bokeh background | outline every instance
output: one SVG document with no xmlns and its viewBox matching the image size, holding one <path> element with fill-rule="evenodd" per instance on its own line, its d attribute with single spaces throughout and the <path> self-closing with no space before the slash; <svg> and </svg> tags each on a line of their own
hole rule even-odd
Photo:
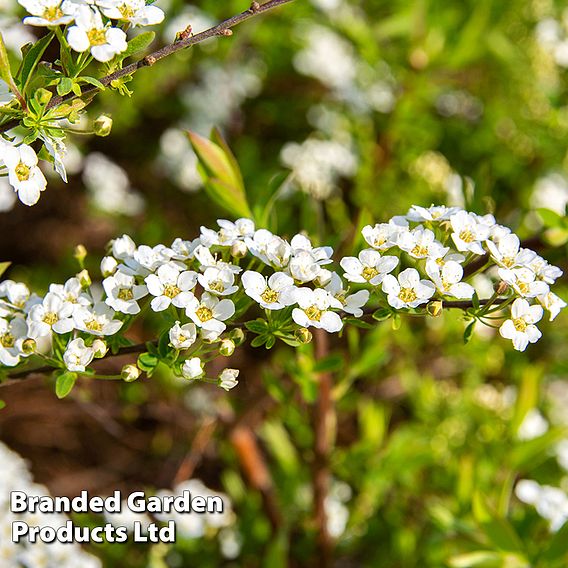
<svg viewBox="0 0 568 568">
<path fill-rule="evenodd" d="M 53 174 L 37 207 L 23 207 L 0 178 L 0 260 L 14 263 L 7 276 L 40 290 L 75 273 L 74 245 L 86 245 L 93 274 L 109 240 L 126 232 L 139 243 L 171 242 L 174 237 L 192 238 L 224 214 L 202 192 L 195 157 L 183 131 L 192 130 L 207 136 L 213 126 L 220 128 L 240 163 L 251 204 L 274 203 L 269 228 L 289 236 L 303 229 L 345 255 L 362 225 L 405 213 L 411 205 L 449 204 L 496 216 L 566 272 L 568 180 L 568 14 L 564 2 L 548 0 L 389 0 L 300 0 L 239 26 L 232 37 L 212 40 L 135 74 L 131 98 L 105 91 L 91 108 L 113 116 L 113 132 L 107 139 L 81 134 L 70 138 L 67 159 L 68 185 Z M 462 344 L 464 323 L 457 314 L 425 321 L 405 318 L 397 331 L 387 322 L 371 330 L 351 329 L 330 345 L 339 362 L 334 374 L 336 444 L 330 463 L 333 481 L 327 505 L 335 566 L 412 567 L 560 567 L 568 565 L 568 450 L 567 315 L 542 324 L 543 340 L 520 354 L 490 329 L 477 329 L 469 345 Z M 232 511 L 222 519 L 180 524 L 176 546 L 93 546 L 87 550 L 111 567 L 258 566 L 311 565 L 318 559 L 312 508 L 311 469 L 314 437 L 311 416 L 317 382 L 309 346 L 298 351 L 282 346 L 270 351 L 242 348 L 231 363 L 242 370 L 240 387 L 226 395 L 209 385 L 191 386 L 161 374 L 127 385 L 82 383 L 65 402 L 56 400 L 47 378 L 37 377 L 0 390 L 7 407 L 0 412 L 0 440 L 24 458 L 35 479 L 55 495 L 75 495 L 82 489 L 101 494 L 138 489 L 178 491 L 189 478 L 226 495 Z M 157 1 L 167 16 L 155 44 L 171 42 L 189 23 L 195 33 L 248 7 L 242 0 Z M 0 30 L 14 52 L 37 31 L 19 23 L 23 13 L 13 0 L 0 0 Z M 152 321 L 132 332 L 138 341 L 152 337 Z M 565 278 L 558 293 L 568 299 Z M 5 463 L 19 458 L 5 450 Z M 107 363 L 118 367 L 129 359 Z"/>
</svg>

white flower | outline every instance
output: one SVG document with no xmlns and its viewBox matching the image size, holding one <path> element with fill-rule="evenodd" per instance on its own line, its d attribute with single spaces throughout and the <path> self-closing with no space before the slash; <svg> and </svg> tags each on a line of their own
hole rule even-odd
<svg viewBox="0 0 568 568">
<path fill-rule="evenodd" d="M 369 225 L 365 226 L 362 230 L 362 235 L 367 243 L 372 247 L 380 251 L 386 250 L 396 245 L 400 235 L 408 230 L 408 221 L 399 217 L 395 217 L 387 223 L 377 224 L 373 226 Z"/>
<path fill-rule="evenodd" d="M 73 318 L 77 329 L 98 336 L 103 336 L 112 335 L 119 331 L 123 324 L 121 321 L 114 319 L 115 311 L 104 302 L 98 302 L 92 307 L 86 307 L 80 306 L 74 311 Z"/>
<path fill-rule="evenodd" d="M 528 249 L 522 249 L 520 246 L 520 241 L 517 235 L 511 233 L 500 237 L 496 245 L 491 239 L 486 242 L 487 247 L 494 261 L 499 265 L 507 269 L 526 266 L 530 264 L 536 257 L 536 253 Z"/>
<path fill-rule="evenodd" d="M 322 289 L 296 288 L 293 293 L 293 298 L 300 308 L 294 308 L 292 312 L 292 319 L 299 325 L 303 327 L 307 327 L 311 326 L 323 329 L 329 332 L 337 332 L 341 330 L 343 326 L 340 316 L 336 313 L 329 310 L 329 308 L 341 309 L 342 305 L 340 301 L 335 298 L 328 292 Z"/>
<path fill-rule="evenodd" d="M 426 271 L 428 275 L 442 294 L 452 296 L 459 299 L 471 299 L 475 291 L 471 285 L 461 282 L 463 275 L 463 268 L 458 262 L 452 261 L 446 261 L 441 268 L 437 261 L 433 260 L 428 260 L 426 264 Z"/>
<path fill-rule="evenodd" d="M 65 301 L 57 294 L 50 292 L 45 297 L 41 303 L 36 305 L 31 308 L 28 316 L 29 334 L 31 338 L 36 339 L 50 335 L 51 331 L 60 334 L 68 333 L 73 329 L 74 325 L 73 317 L 74 309 L 74 305 Z"/>
<path fill-rule="evenodd" d="M 378 252 L 372 249 L 365 249 L 359 253 L 358 258 L 354 257 L 344 257 L 340 262 L 341 267 L 345 270 L 345 278 L 349 281 L 359 283 L 368 283 L 374 286 L 378 285 L 382 282 L 385 275 L 391 272 L 399 264 L 399 259 L 394 256 L 383 256 Z"/>
<path fill-rule="evenodd" d="M 320 265 L 312 253 L 308 251 L 301 250 L 291 258 L 288 266 L 288 270 L 291 276 L 297 281 L 303 283 L 311 282 L 318 277 L 322 269 Z"/>
<path fill-rule="evenodd" d="M 343 311 L 347 313 L 351 314 L 355 317 L 360 317 L 363 313 L 362 307 L 368 302 L 370 295 L 369 290 L 361 290 L 353 294 L 347 294 L 340 276 L 335 272 L 331 274 L 329 283 L 325 286 L 325 290 L 329 292 L 335 298 L 341 302 Z"/>
<path fill-rule="evenodd" d="M 30 298 L 30 289 L 24 284 L 10 280 L 6 280 L 0 283 L 0 298 L 6 297 L 11 305 L 19 309 L 24 309 Z"/>
<path fill-rule="evenodd" d="M 227 220 L 222 219 L 218 219 L 217 222 L 221 228 L 217 231 L 201 226 L 201 242 L 204 246 L 209 247 L 213 245 L 231 246 L 246 237 L 254 236 L 255 226 L 252 220 L 244 218 L 240 218 L 233 223 Z"/>
<path fill-rule="evenodd" d="M 164 12 L 156 6 L 147 6 L 144 0 L 98 0 L 97 4 L 100 8 L 103 14 L 110 19 L 128 21 L 134 26 L 143 26 L 154 25 L 162 22 L 164 18 Z"/>
<path fill-rule="evenodd" d="M 533 271 L 528 268 L 518 268 L 510 269 L 500 268 L 498 271 L 499 277 L 505 282 L 514 288 L 514 289 L 521 297 L 533 298 L 540 295 L 546 295 L 549 291 L 549 285 L 541 280 L 536 280 L 536 277 Z"/>
<path fill-rule="evenodd" d="M 100 265 L 100 269 L 101 273 L 105 278 L 111 276 L 117 270 L 118 264 L 117 260 L 111 256 L 105 256 L 101 261 Z"/>
<path fill-rule="evenodd" d="M 134 276 L 127 274 L 121 270 L 117 270 L 113 275 L 106 278 L 102 284 L 107 296 L 105 302 L 117 312 L 134 315 L 140 312 L 139 300 L 148 294 L 148 290 L 146 286 L 137 284 Z"/>
<path fill-rule="evenodd" d="M 204 273 L 196 277 L 200 285 L 207 291 L 217 295 L 224 296 L 233 294 L 238 290 L 238 286 L 234 285 L 235 276 L 233 272 L 225 268 L 221 269 L 215 267 L 211 267 L 206 269 Z"/>
<path fill-rule="evenodd" d="M 190 359 L 185 360 L 181 370 L 184 378 L 192 380 L 196 379 L 204 374 L 203 367 L 203 363 L 199 357 L 194 357 Z"/>
<path fill-rule="evenodd" d="M 246 237 L 245 242 L 248 248 L 253 255 L 261 260 L 265 263 L 277 269 L 283 269 L 288 265 L 292 253 L 290 244 L 280 237 L 274 235 L 269 231 L 264 229 L 260 229 L 255 232 L 253 237 Z"/>
<path fill-rule="evenodd" d="M 310 252 L 315 261 L 322 265 L 327 264 L 332 262 L 331 257 L 333 253 L 333 249 L 329 246 L 321 247 L 313 247 L 313 246 L 309 238 L 304 235 L 298 234 L 291 239 L 290 245 L 292 254 L 295 255 L 303 251 Z"/>
<path fill-rule="evenodd" d="M 542 280 L 551 286 L 563 273 L 560 268 L 550 264 L 544 259 L 537 255 L 531 262 L 528 267 L 534 272 L 538 279 Z"/>
<path fill-rule="evenodd" d="M 194 323 L 188 323 L 181 326 L 179 321 L 176 321 L 174 325 L 169 332 L 169 337 L 171 345 L 177 350 L 187 349 L 196 341 L 197 333 L 196 327 Z"/>
<path fill-rule="evenodd" d="M 72 304 L 90 305 L 91 301 L 87 295 L 83 292 L 83 288 L 78 277 L 72 277 L 64 285 L 56 284 L 51 284 L 49 288 L 49 292 L 56 294 L 61 297 L 61 299 Z"/>
<path fill-rule="evenodd" d="M 83 339 L 81 337 L 73 340 L 69 343 L 63 356 L 63 359 L 67 369 L 73 372 L 84 372 L 86 368 L 93 360 L 95 352 L 91 347 L 87 347 Z"/>
<path fill-rule="evenodd" d="M 75 26 L 71 27 L 68 32 L 67 39 L 69 44 L 72 49 L 78 52 L 83 52 L 90 50 L 91 54 L 97 61 L 104 62 L 110 61 L 115 55 L 127 49 L 126 35 L 121 29 L 106 26 L 103 24 L 101 16 L 99 12 L 87 6 L 79 6 L 75 14 Z"/>
<path fill-rule="evenodd" d="M 411 231 L 400 233 L 398 240 L 398 246 L 414 258 L 421 259 L 429 257 L 436 258 L 442 257 L 450 250 L 435 239 L 435 235 L 432 231 L 421 226 L 419 226 Z"/>
<path fill-rule="evenodd" d="M 150 247 L 146 245 L 142 245 L 135 250 L 133 256 L 134 265 L 140 275 L 146 276 L 150 272 L 156 271 L 162 264 L 169 263 L 176 252 L 162 244 L 159 244 L 154 247 Z M 172 260 L 172 264 L 179 266 L 180 270 L 184 268 L 184 264 L 173 262 Z"/>
<path fill-rule="evenodd" d="M 219 386 L 225 390 L 228 391 L 233 388 L 238 384 L 237 378 L 239 374 L 239 370 L 236 369 L 226 368 L 221 373 L 219 376 L 218 381 Z"/>
<path fill-rule="evenodd" d="M 171 258 L 183 261 L 193 259 L 195 249 L 201 244 L 201 240 L 198 238 L 191 240 L 193 241 L 185 240 L 180 238 L 176 238 L 173 242 L 171 246 L 171 250 L 176 254 Z"/>
<path fill-rule="evenodd" d="M 462 252 L 469 251 L 479 255 L 484 255 L 484 250 L 480 242 L 488 239 L 490 232 L 490 226 L 481 221 L 485 219 L 465 211 L 461 211 L 451 216 L 450 221 L 453 231 L 452 238 L 458 250 Z"/>
<path fill-rule="evenodd" d="M 176 265 L 170 262 L 159 267 L 156 274 L 152 274 L 146 277 L 145 281 L 148 287 L 148 291 L 155 297 L 151 303 L 152 309 L 157 312 L 162 311 L 173 305 L 178 308 L 186 308 L 195 297 L 191 291 L 195 287 L 197 280 L 197 274 L 192 271 L 183 271 Z"/>
<path fill-rule="evenodd" d="M 408 220 L 416 222 L 431 221 L 441 221 L 448 220 L 451 216 L 460 211 L 460 208 L 456 207 L 437 206 L 431 205 L 428 209 L 417 205 L 412 205 L 406 216 Z"/>
<path fill-rule="evenodd" d="M 112 255 L 117 259 L 125 261 L 128 259 L 132 259 L 136 250 L 136 244 L 129 235 L 124 234 L 123 236 L 113 240 L 111 243 L 112 245 Z"/>
<path fill-rule="evenodd" d="M 11 367 L 16 366 L 19 362 L 22 355 L 22 342 L 27 338 L 28 330 L 26 322 L 20 318 L 14 318 L 9 323 L 6 319 L 0 318 L 0 364 Z"/>
<path fill-rule="evenodd" d="M 504 338 L 512 340 L 514 348 L 519 351 L 524 351 L 529 343 L 535 343 L 540 338 L 542 334 L 534 324 L 542 319 L 543 311 L 541 306 L 534 305 L 530 306 L 527 300 L 517 298 L 512 305 L 511 312 L 512 318 L 505 321 L 501 326 L 499 331 Z"/>
<path fill-rule="evenodd" d="M 194 257 L 200 264 L 200 268 L 203 272 L 209 268 L 225 269 L 230 271 L 235 274 L 241 273 L 242 269 L 235 265 L 226 262 L 221 259 L 216 258 L 207 247 L 200 244 L 194 250 Z"/>
<path fill-rule="evenodd" d="M 432 297 L 435 292 L 435 288 L 433 284 L 426 280 L 421 280 L 418 271 L 412 268 L 407 268 L 399 274 L 398 279 L 392 275 L 386 275 L 382 283 L 382 290 L 387 293 L 387 300 L 390 305 L 396 309 L 405 308 L 415 308 L 420 305 L 426 303 Z"/>
<path fill-rule="evenodd" d="M 35 26 L 56 26 L 70 24 L 73 20 L 73 13 L 75 9 L 72 3 L 66 0 L 17 0 L 32 16 L 24 18 L 23 23 Z"/>
<path fill-rule="evenodd" d="M 18 147 L 13 146 L 0 139 L 0 150 L 2 150 L 2 154 L 0 158 L 3 160 L 8 170 L 8 178 L 10 183 L 18 194 L 20 201 L 26 205 L 31 206 L 38 202 L 41 192 L 45 190 L 47 183 L 45 178 L 38 166 L 38 158 L 33 148 L 28 145 L 23 144 Z"/>
<path fill-rule="evenodd" d="M 559 314 L 560 310 L 566 307 L 567 303 L 555 294 L 552 292 L 548 292 L 547 294 L 538 296 L 537 299 L 542 306 L 549 312 L 549 321 L 553 321 L 557 316 Z"/>
<path fill-rule="evenodd" d="M 294 290 L 294 282 L 291 277 L 281 272 L 277 272 L 271 275 L 268 279 L 258 272 L 250 271 L 246 271 L 242 276 L 242 281 L 246 294 L 258 303 L 262 307 L 269 310 L 279 310 L 296 302 L 290 293 Z"/>
<path fill-rule="evenodd" d="M 223 322 L 233 316 L 235 311 L 235 307 L 232 301 L 228 299 L 220 300 L 211 294 L 204 292 L 200 301 L 194 297 L 186 308 L 186 313 L 198 327 L 202 328 L 202 336 L 206 339 L 212 341 L 218 338 L 222 332 L 227 328 Z"/>
</svg>

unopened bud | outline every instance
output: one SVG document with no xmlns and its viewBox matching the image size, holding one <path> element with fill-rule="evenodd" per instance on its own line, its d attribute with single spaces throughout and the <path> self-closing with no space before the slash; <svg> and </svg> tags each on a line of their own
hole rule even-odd
<svg viewBox="0 0 568 568">
<path fill-rule="evenodd" d="M 494 290 L 498 295 L 502 295 L 505 294 L 509 287 L 509 285 L 505 282 L 501 280 L 494 285 Z"/>
<path fill-rule="evenodd" d="M 124 366 L 121 372 L 121 378 L 126 382 L 131 382 L 135 381 L 139 378 L 141 374 L 141 370 L 137 366 L 133 364 L 129 364 Z"/>
<path fill-rule="evenodd" d="M 312 339 L 312 334 L 307 328 L 303 327 L 295 331 L 294 334 L 295 337 L 300 343 L 305 344 L 310 343 Z"/>
<path fill-rule="evenodd" d="M 80 244 L 75 247 L 74 252 L 74 257 L 81 265 L 81 266 L 87 255 L 87 250 L 84 245 Z"/>
<path fill-rule="evenodd" d="M 102 274 L 105 278 L 110 276 L 116 272 L 118 264 L 117 260 L 111 256 L 107 256 L 102 259 L 100 266 L 100 269 Z"/>
<path fill-rule="evenodd" d="M 101 115 L 94 121 L 93 128 L 95 135 L 102 137 L 108 136 L 111 132 L 113 124 L 113 119 L 105 114 Z"/>
<path fill-rule="evenodd" d="M 93 348 L 95 358 L 102 358 L 107 354 L 108 350 L 108 348 L 106 344 L 103 340 L 99 339 L 95 339 L 92 345 L 92 350 Z"/>
<path fill-rule="evenodd" d="M 31 338 L 27 338 L 22 342 L 21 349 L 24 354 L 30 354 L 35 352 L 37 347 L 36 341 L 35 340 Z"/>
<path fill-rule="evenodd" d="M 84 288 L 88 288 L 92 283 L 92 281 L 88 271 L 85 269 L 81 271 L 75 276 L 79 279 L 79 280 L 82 287 Z"/>
<path fill-rule="evenodd" d="M 242 241 L 237 241 L 232 245 L 231 250 L 231 255 L 235 258 L 242 258 L 246 256 L 248 249 L 246 244 Z"/>
<path fill-rule="evenodd" d="M 230 339 L 224 339 L 221 343 L 219 350 L 219 352 L 222 356 L 226 356 L 226 357 L 230 356 L 234 353 L 235 349 L 235 343 Z"/>
<path fill-rule="evenodd" d="M 229 338 L 233 341 L 236 346 L 240 346 L 245 340 L 246 335 L 243 329 L 241 328 L 236 328 L 229 333 Z"/>
<path fill-rule="evenodd" d="M 440 300 L 436 300 L 438 301 L 433 301 L 428 304 L 426 309 L 428 314 L 433 317 L 437 317 L 441 315 L 443 310 L 443 302 Z"/>
</svg>

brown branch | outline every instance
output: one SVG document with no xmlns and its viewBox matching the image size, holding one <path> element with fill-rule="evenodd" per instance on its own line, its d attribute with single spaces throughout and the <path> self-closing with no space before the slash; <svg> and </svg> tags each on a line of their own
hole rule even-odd
<svg viewBox="0 0 568 568">
<path fill-rule="evenodd" d="M 107 86 L 116 80 L 133 74 L 141 68 L 151 66 L 157 62 L 179 51 L 193 46 L 213 37 L 226 37 L 232 35 L 232 28 L 237 25 L 256 16 L 280 6 L 289 3 L 294 0 L 270 0 L 265 3 L 253 2 L 248 10 L 232 17 L 209 29 L 194 35 L 189 35 L 182 31 L 177 40 L 148 55 L 142 59 L 99 79 L 100 83 Z M 78 97 L 73 93 L 63 96 L 53 97 L 47 106 L 48 110 Z M 0 132 L 4 132 L 20 124 L 18 120 L 11 120 L 0 127 Z M 98 87 L 92 86 L 82 91 L 81 97 L 92 95 L 99 91 Z"/>
<path fill-rule="evenodd" d="M 319 556 L 319 566 L 325 568 L 331 566 L 333 543 L 327 527 L 328 521 L 325 506 L 326 499 L 329 491 L 330 481 L 329 457 L 334 443 L 335 417 L 332 396 L 332 376 L 330 372 L 321 372 L 318 377 L 318 397 L 313 410 L 313 426 L 315 437 L 313 471 L 314 513 L 314 518 L 317 530 L 317 544 Z M 316 329 L 314 335 L 316 360 L 320 360 L 326 357 L 329 352 L 328 334 L 322 329 Z"/>
</svg>

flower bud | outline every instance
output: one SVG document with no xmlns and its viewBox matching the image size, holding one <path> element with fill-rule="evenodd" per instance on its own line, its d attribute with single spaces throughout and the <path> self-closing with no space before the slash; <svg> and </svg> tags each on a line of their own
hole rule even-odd
<svg viewBox="0 0 568 568">
<path fill-rule="evenodd" d="M 443 310 L 443 303 L 441 300 L 437 300 L 429 303 L 426 308 L 428 314 L 433 317 L 437 317 L 441 315 Z"/>
<path fill-rule="evenodd" d="M 247 245 L 242 241 L 237 241 L 232 245 L 231 250 L 231 255 L 235 258 L 241 258 L 245 257 L 248 251 Z"/>
<path fill-rule="evenodd" d="M 99 339 L 95 339 L 92 345 L 92 350 L 93 348 L 95 358 L 102 358 L 107 354 L 108 350 L 108 348 L 106 344 L 103 340 Z"/>
<path fill-rule="evenodd" d="M 84 245 L 80 244 L 75 247 L 74 252 L 74 257 L 79 263 L 82 266 L 85 259 L 87 255 L 87 250 Z"/>
<path fill-rule="evenodd" d="M 82 287 L 84 288 L 88 288 L 92 283 L 89 273 L 85 268 L 84 270 L 80 271 L 76 276 L 79 280 Z"/>
<path fill-rule="evenodd" d="M 181 369 L 183 377 L 190 380 L 194 380 L 200 377 L 204 374 L 203 368 L 203 364 L 199 357 L 194 357 L 185 361 Z"/>
<path fill-rule="evenodd" d="M 509 285 L 505 282 L 501 280 L 494 285 L 494 290 L 498 295 L 502 295 L 505 294 L 509 287 Z"/>
<path fill-rule="evenodd" d="M 239 370 L 227 368 L 223 370 L 218 379 L 218 385 L 222 388 L 227 391 L 235 387 L 238 383 L 237 378 L 239 374 Z"/>
<path fill-rule="evenodd" d="M 235 346 L 239 346 L 245 341 L 246 335 L 243 329 L 241 328 L 234 328 L 228 335 L 229 339 L 230 339 L 234 342 Z"/>
<path fill-rule="evenodd" d="M 224 339 L 221 343 L 219 350 L 219 352 L 222 356 L 226 356 L 226 357 L 230 356 L 234 353 L 235 349 L 235 343 L 230 339 Z"/>
<path fill-rule="evenodd" d="M 295 331 L 294 334 L 296 340 L 303 344 L 306 344 L 311 342 L 312 338 L 312 334 L 307 328 L 303 327 Z"/>
<path fill-rule="evenodd" d="M 27 338 L 22 342 L 21 347 L 22 352 L 27 355 L 35 352 L 37 347 L 36 341 L 35 340 L 31 338 Z"/>
<path fill-rule="evenodd" d="M 139 378 L 141 374 L 141 370 L 137 366 L 133 364 L 129 364 L 124 366 L 121 372 L 121 378 L 126 382 L 131 382 L 135 381 Z"/>
<path fill-rule="evenodd" d="M 101 115 L 94 121 L 93 128 L 95 135 L 102 137 L 106 137 L 111 133 L 113 122 L 112 118 L 108 116 L 103 114 Z"/>
<path fill-rule="evenodd" d="M 111 256 L 106 256 L 101 260 L 100 268 L 102 275 L 106 278 L 114 274 L 117 268 L 118 264 L 117 260 Z"/>
</svg>

